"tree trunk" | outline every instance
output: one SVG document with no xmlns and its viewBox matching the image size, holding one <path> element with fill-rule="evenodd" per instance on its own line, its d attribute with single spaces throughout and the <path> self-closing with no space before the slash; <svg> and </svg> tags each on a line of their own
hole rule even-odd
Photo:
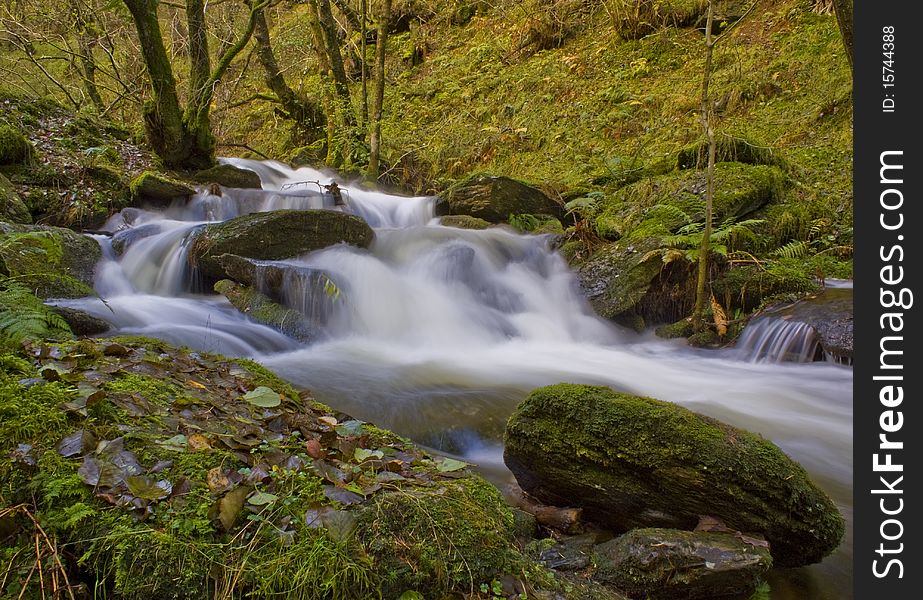
<svg viewBox="0 0 923 600">
<path fill-rule="evenodd" d="M 92 33 L 93 23 L 84 15 L 78 2 L 72 0 L 72 9 L 79 51 L 80 70 L 85 90 L 97 113 L 102 113 L 106 110 L 96 82 L 96 74 L 97 68 L 93 53 L 93 47 L 96 42 L 96 37 Z"/>
<path fill-rule="evenodd" d="M 257 57 L 264 69 L 266 84 L 279 101 L 282 108 L 297 124 L 300 129 L 309 134 L 324 125 L 324 119 L 321 109 L 306 99 L 299 96 L 287 83 L 278 64 L 272 48 L 268 25 L 265 16 L 262 11 L 255 17 L 254 30 L 254 35 Z"/>
<path fill-rule="evenodd" d="M 163 41 L 157 16 L 157 3 L 152 0 L 123 0 L 130 12 L 136 27 L 144 61 L 152 87 L 152 97 L 143 106 L 143 116 L 149 142 L 155 152 L 168 167 L 179 167 L 184 165 L 190 154 L 183 119 L 183 113 L 179 101 L 172 69 Z"/>
<path fill-rule="evenodd" d="M 706 302 L 706 284 L 708 272 L 708 256 L 710 248 L 710 238 L 712 231 L 712 209 L 714 190 L 715 141 L 712 117 L 712 110 L 709 89 L 713 58 L 714 42 L 712 31 L 714 0 L 709 0 L 707 12 L 705 36 L 706 36 L 706 50 L 701 102 L 701 114 L 702 122 L 708 142 L 708 162 L 706 174 L 706 194 L 705 221 L 702 240 L 699 249 L 695 304 L 692 319 L 694 331 L 701 331 L 704 326 L 704 314 Z"/>
<path fill-rule="evenodd" d="M 385 69 L 386 47 L 392 0 L 383 0 L 383 10 L 379 18 L 376 45 L 376 55 L 375 86 L 372 109 L 372 124 L 370 139 L 370 150 L 369 163 L 367 172 L 370 179 L 378 180 L 379 172 L 381 123 L 385 82 Z"/>
<path fill-rule="evenodd" d="M 848 61 L 851 70 L 853 69 L 854 49 L 853 6 L 852 0 L 833 0 L 833 5 L 841 35 L 846 51 Z"/>
<path fill-rule="evenodd" d="M 333 18 L 329 0 L 308 0 L 316 11 L 323 51 L 326 55 L 329 74 L 333 87 L 333 104 L 338 129 L 335 133 L 328 148 L 327 164 L 336 167 L 350 164 L 353 144 L 356 136 L 355 128 L 356 122 L 352 107 L 349 86 L 339 45 L 336 23 Z"/>
</svg>

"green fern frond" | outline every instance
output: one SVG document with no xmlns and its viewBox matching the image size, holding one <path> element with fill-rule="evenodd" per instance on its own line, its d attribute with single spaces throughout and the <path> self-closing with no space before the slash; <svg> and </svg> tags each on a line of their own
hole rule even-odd
<svg viewBox="0 0 923 600">
<path fill-rule="evenodd" d="M 773 252 L 773 256 L 784 258 L 801 258 L 807 255 L 810 247 L 809 242 L 799 240 L 795 240 L 779 248 Z"/>
<path fill-rule="evenodd" d="M 8 279 L 0 283 L 0 341 L 17 343 L 30 338 L 59 337 L 72 335 L 67 322 L 59 315 L 52 311 L 26 288 L 18 283 Z"/>
</svg>

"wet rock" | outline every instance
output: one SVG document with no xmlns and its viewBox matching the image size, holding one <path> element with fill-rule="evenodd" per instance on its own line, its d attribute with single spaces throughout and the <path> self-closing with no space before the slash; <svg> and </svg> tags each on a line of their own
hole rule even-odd
<svg viewBox="0 0 923 600">
<path fill-rule="evenodd" d="M 93 295 L 93 277 L 96 264 L 101 257 L 101 249 L 95 240 L 68 229 L 46 226 L 0 223 L 0 238 L 3 248 L 0 252 L 0 274 L 15 276 L 42 298 L 73 298 Z"/>
<path fill-rule="evenodd" d="M 583 261 L 574 265 L 580 287 L 597 314 L 625 326 L 639 330 L 644 328 L 648 322 L 657 323 L 676 321 L 691 310 L 689 288 L 690 282 L 694 280 L 694 264 L 681 258 L 665 265 L 661 252 L 660 238 L 650 237 L 629 242 L 624 240 L 605 246 Z"/>
<path fill-rule="evenodd" d="M 492 224 L 483 219 L 467 215 L 445 215 L 440 220 L 440 224 L 447 227 L 453 227 L 463 229 L 481 230 L 486 229 Z"/>
<path fill-rule="evenodd" d="M 208 184 L 215 183 L 228 188 L 240 188 L 261 189 L 261 181 L 258 175 L 253 171 L 246 169 L 242 169 L 229 164 L 220 164 L 210 168 L 199 171 L 192 176 L 193 181 L 204 184 Z"/>
<path fill-rule="evenodd" d="M 790 305 L 771 307 L 761 314 L 772 315 L 785 319 L 790 322 L 802 322 L 813 328 L 817 341 L 824 352 L 840 362 L 851 363 L 853 356 L 854 321 L 853 316 L 853 290 L 849 288 L 828 288 L 821 293 Z"/>
<path fill-rule="evenodd" d="M 598 536 L 595 532 L 575 536 L 565 537 L 553 545 L 544 549 L 539 553 L 538 560 L 548 568 L 563 571 L 574 571 L 583 569 L 590 566 L 594 547 L 598 542 Z"/>
<path fill-rule="evenodd" d="M 768 548 L 736 537 L 732 534 L 655 528 L 633 530 L 618 538 L 597 546 L 592 553 L 593 562 L 596 566 L 593 579 L 611 585 L 633 597 L 655 600 L 691 600 L 730 597 L 746 597 L 754 591 L 772 565 L 772 559 Z"/>
<path fill-rule="evenodd" d="M 453 186 L 438 196 L 435 208 L 435 216 L 460 215 L 467 215 L 493 223 L 507 222 L 511 214 L 551 215 L 557 217 L 562 216 L 562 206 L 551 199 L 540 190 L 524 183 L 507 177 L 486 175 L 475 175 Z"/>
<path fill-rule="evenodd" d="M 162 174 L 146 171 L 134 179 L 130 185 L 130 193 L 134 202 L 155 207 L 166 207 L 176 200 L 188 198 L 195 194 L 195 190 L 183 183 L 170 178 Z"/>
<path fill-rule="evenodd" d="M 317 338 L 318 332 L 309 320 L 300 312 L 290 309 L 275 302 L 267 296 L 253 288 L 239 285 L 229 280 L 221 280 L 215 284 L 215 291 L 223 295 L 240 311 L 259 323 L 272 327 L 293 338 L 303 342 L 309 342 Z"/>
<path fill-rule="evenodd" d="M 84 311 L 72 308 L 60 306 L 51 306 L 51 311 L 56 313 L 62 317 L 67 323 L 74 334 L 80 336 L 87 336 L 100 335 L 107 332 L 111 329 L 111 325 L 104 320 L 96 317 Z"/>
<path fill-rule="evenodd" d="M 12 184 L 4 175 L 0 174 L 0 221 L 7 221 L 15 223 L 22 223 L 27 224 L 32 223 L 32 218 L 28 208 L 14 189 Z"/>
<path fill-rule="evenodd" d="M 114 234 L 111 241 L 112 248 L 116 255 L 120 256 L 126 252 L 130 246 L 140 240 L 160 233 L 162 229 L 160 225 L 156 223 L 143 225 L 122 230 Z"/>
<path fill-rule="evenodd" d="M 640 527 L 694 528 L 700 515 L 712 515 L 736 530 L 761 534 L 770 542 L 774 561 L 780 566 L 798 566 L 817 562 L 837 547 L 844 532 L 844 520 L 829 497 L 811 482 L 806 472 L 767 439 L 672 404 L 592 386 L 563 384 L 536 389 L 516 410 L 507 424 L 504 459 L 522 488 L 543 503 L 583 507 L 585 518 L 618 532 Z"/>
<path fill-rule="evenodd" d="M 266 260 L 277 260 L 291 258 L 339 243 L 345 243 L 360 247 L 367 247 L 375 235 L 367 223 L 359 217 L 335 211 L 321 210 L 281 210 L 246 215 L 223 222 L 207 225 L 197 235 L 191 246 L 190 257 L 203 276 L 215 280 L 222 278 L 226 273 L 217 258 L 224 254 L 233 254 L 247 258 Z"/>
</svg>

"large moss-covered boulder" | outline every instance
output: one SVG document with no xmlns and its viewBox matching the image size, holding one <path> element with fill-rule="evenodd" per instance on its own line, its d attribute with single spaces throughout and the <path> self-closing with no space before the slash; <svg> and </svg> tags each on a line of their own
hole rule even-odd
<svg viewBox="0 0 923 600">
<path fill-rule="evenodd" d="M 645 526 L 692 529 L 702 515 L 712 515 L 737 531 L 762 534 L 770 543 L 774 560 L 778 566 L 797 566 L 817 562 L 837 547 L 844 532 L 844 520 L 829 497 L 812 482 L 803 468 L 762 437 L 666 402 L 616 392 L 604 387 L 563 384 L 536 389 L 516 410 L 507 423 L 504 460 L 523 489 L 545 503 L 584 507 L 584 516 L 619 531 Z"/>
<path fill-rule="evenodd" d="M 223 254 L 233 254 L 247 258 L 266 260 L 277 260 L 291 258 L 339 243 L 344 243 L 360 247 L 367 247 L 373 239 L 374 233 L 367 223 L 359 217 L 336 211 L 322 210 L 281 210 L 262 213 L 254 213 L 204 227 L 197 235 L 190 249 L 191 260 L 206 278 L 219 279 L 226 277 L 225 272 L 217 258 Z"/>
<path fill-rule="evenodd" d="M 412 589 L 429 599 L 460 596 L 508 572 L 518 576 L 522 572 L 512 545 L 513 518 L 498 492 L 462 463 L 433 456 L 393 434 L 323 406 L 252 361 L 177 349 L 156 340 L 116 337 L 46 345 L 0 355 L 0 503 L 4 539 L 0 559 L 10 577 L 0 578 L 0 596 L 10 596 L 41 597 L 41 585 L 65 570 L 74 586 L 78 582 L 109 598 L 213 598 L 217 588 L 229 597 L 344 599 L 395 598 Z M 38 531 L 31 515 L 64 552 L 55 556 L 62 564 L 41 560 L 42 576 L 27 577 L 36 562 L 34 544 Z"/>
<path fill-rule="evenodd" d="M 773 563 L 765 542 L 728 533 L 652 528 L 633 530 L 617 538 L 596 547 L 593 553 L 594 579 L 616 587 L 634 598 L 644 598 L 652 600 L 708 600 L 727 597 L 746 598 L 756 589 Z"/>
<path fill-rule="evenodd" d="M 245 169 L 239 168 L 229 164 L 220 164 L 210 168 L 199 171 L 192 176 L 192 180 L 204 184 L 216 183 L 222 186 L 230 188 L 240 188 L 261 189 L 261 180 L 256 172 Z"/>
<path fill-rule="evenodd" d="M 233 306 L 256 322 L 263 324 L 278 330 L 292 338 L 305 342 L 309 342 L 317 338 L 318 330 L 303 314 L 275 302 L 270 298 L 253 287 L 243 286 L 229 280 L 221 280 L 214 285 L 215 291 L 225 296 Z"/>
<path fill-rule="evenodd" d="M 691 311 L 690 300 L 695 297 L 690 287 L 694 282 L 694 264 L 680 257 L 666 264 L 663 258 L 661 240 L 655 237 L 648 237 L 629 242 L 624 240 L 604 246 L 588 258 L 574 265 L 580 287 L 597 314 L 625 326 L 640 329 L 651 323 L 673 322 Z"/>
<path fill-rule="evenodd" d="M 8 123 L 0 122 L 0 165 L 5 165 L 23 163 L 33 155 L 33 147 L 20 130 L 16 127 Z"/>
<path fill-rule="evenodd" d="M 636 182 L 620 189 L 607 197 L 594 220 L 597 233 L 604 238 L 614 240 L 622 238 L 656 235 L 667 235 L 688 224 L 704 221 L 705 207 L 706 178 L 704 171 L 680 170 Z M 728 218 L 739 219 L 748 215 L 770 202 L 780 199 L 785 190 L 786 178 L 778 167 L 766 165 L 752 165 L 733 162 L 716 164 L 713 206 L 714 223 L 719 224 Z"/>
<path fill-rule="evenodd" d="M 18 194 L 9 180 L 4 175 L 0 174 L 0 221 L 6 221 L 14 223 L 23 223 L 28 224 L 32 222 L 32 218 L 29 210 Z"/>
<path fill-rule="evenodd" d="M 101 250 L 96 240 L 67 229 L 47 226 L 19 225 L 0 223 L 0 274 L 11 276 L 28 287 L 40 298 L 75 298 L 93 295 L 93 280 L 95 267 L 101 256 Z"/>
<path fill-rule="evenodd" d="M 508 177 L 487 175 L 475 175 L 458 183 L 439 195 L 435 208 L 435 216 L 458 215 L 466 215 L 476 217 L 492 223 L 506 222 L 511 215 L 529 214 L 534 215 L 551 215 L 557 217 L 562 216 L 562 206 L 554 201 L 540 190 L 517 180 Z"/>
<path fill-rule="evenodd" d="M 159 173 L 151 171 L 145 171 L 134 179 L 129 186 L 132 200 L 137 204 L 158 207 L 166 207 L 176 200 L 190 198 L 196 191 L 186 184 Z"/>
</svg>

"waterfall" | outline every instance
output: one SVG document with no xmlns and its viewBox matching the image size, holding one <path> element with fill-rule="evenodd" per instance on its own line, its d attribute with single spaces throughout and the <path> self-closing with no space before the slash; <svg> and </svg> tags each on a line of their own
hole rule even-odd
<svg viewBox="0 0 923 600">
<path fill-rule="evenodd" d="M 763 361 L 768 362 L 810 362 L 825 356 L 821 350 L 814 328 L 806 323 L 773 316 L 762 316 L 748 324 L 742 333 L 736 345 L 739 352 L 748 360 L 755 362 Z"/>
<path fill-rule="evenodd" d="M 252 356 L 337 409 L 479 463 L 486 473 L 504 478 L 501 442 L 506 419 L 531 388 L 561 382 L 597 384 L 671 401 L 766 436 L 806 467 L 848 516 L 851 510 L 852 446 L 852 371 L 829 363 L 776 364 L 778 357 L 813 358 L 814 344 L 804 327 L 779 319 L 757 320 L 748 327 L 740 346 L 754 362 L 636 335 L 596 316 L 580 292 L 574 275 L 544 236 L 521 235 L 502 227 L 477 231 L 443 227 L 435 217 L 433 198 L 389 195 L 314 169 L 292 169 L 278 162 L 224 159 L 227 163 L 259 173 L 263 190 L 224 189 L 219 197 L 202 190 L 188 202 L 157 211 L 125 210 L 106 225 L 112 237 L 98 236 L 105 253 L 97 271 L 96 289 L 101 297 L 67 302 L 112 323 L 116 331 L 160 337 L 174 343 L 227 354 Z M 188 245 L 197 228 L 243 214 L 280 209 L 326 208 L 358 214 L 375 229 L 375 239 L 367 250 L 338 245 L 282 261 L 259 261 L 257 287 L 267 288 L 270 270 L 285 270 L 276 281 L 278 299 L 322 326 L 323 336 L 307 345 L 248 319 L 222 297 L 198 288 L 188 267 Z M 849 573 L 849 542 L 830 566 L 836 573 Z M 323 188 L 336 180 L 343 193 L 340 205 Z"/>
</svg>

